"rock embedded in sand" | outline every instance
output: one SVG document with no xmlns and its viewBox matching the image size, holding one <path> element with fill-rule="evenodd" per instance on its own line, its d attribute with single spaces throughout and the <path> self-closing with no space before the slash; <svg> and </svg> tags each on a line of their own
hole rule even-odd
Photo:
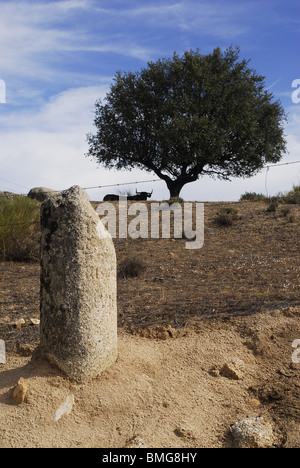
<svg viewBox="0 0 300 468">
<path fill-rule="evenodd" d="M 13 324 L 15 328 L 20 329 L 21 329 L 24 324 L 25 326 L 25 320 L 22 318 L 14 322 L 14 324 Z"/>
<path fill-rule="evenodd" d="M 183 426 L 177 426 L 175 430 L 174 431 L 175 435 L 181 438 L 186 439 L 193 440 L 197 438 L 193 430 L 187 427 Z"/>
<path fill-rule="evenodd" d="M 274 436 L 273 429 L 270 423 L 265 421 L 261 416 L 257 418 L 252 418 L 243 420 L 232 425 L 230 429 L 230 433 L 233 440 L 233 444 L 235 448 L 269 448 L 273 446 L 275 441 Z"/>
<path fill-rule="evenodd" d="M 23 403 L 25 399 L 28 388 L 25 379 L 21 377 L 18 381 L 17 385 L 14 387 L 11 396 L 11 402 L 18 405 Z"/>
<path fill-rule="evenodd" d="M 144 441 L 140 436 L 136 435 L 129 439 L 124 446 L 124 448 L 147 448 Z"/>
<path fill-rule="evenodd" d="M 242 380 L 244 376 L 244 371 L 245 365 L 243 361 L 239 359 L 234 359 L 231 361 L 226 363 L 221 367 L 220 371 L 220 375 L 229 379 L 236 380 Z"/>
</svg>

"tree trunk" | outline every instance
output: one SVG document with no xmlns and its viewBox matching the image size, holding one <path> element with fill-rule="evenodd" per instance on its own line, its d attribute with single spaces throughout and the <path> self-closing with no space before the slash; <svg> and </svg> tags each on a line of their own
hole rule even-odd
<svg viewBox="0 0 300 468">
<path fill-rule="evenodd" d="M 179 197 L 181 190 L 185 184 L 186 184 L 195 180 L 188 180 L 181 178 L 174 180 L 168 179 L 170 180 L 166 180 L 167 185 L 170 192 L 170 198 L 175 197 Z"/>
<path fill-rule="evenodd" d="M 186 174 L 181 174 L 183 175 L 177 177 L 177 179 L 173 180 L 171 179 L 169 175 L 164 174 L 154 166 L 153 165 L 149 165 L 149 169 L 153 170 L 154 173 L 160 178 L 165 181 L 169 190 L 170 194 L 170 198 L 175 197 L 179 197 L 181 191 L 184 185 L 188 183 L 196 181 L 201 171 L 196 175 Z"/>
</svg>

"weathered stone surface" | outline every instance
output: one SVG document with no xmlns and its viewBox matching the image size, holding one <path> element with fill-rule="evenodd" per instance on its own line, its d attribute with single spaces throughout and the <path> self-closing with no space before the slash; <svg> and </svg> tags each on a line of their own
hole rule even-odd
<svg viewBox="0 0 300 468">
<path fill-rule="evenodd" d="M 59 192 L 52 189 L 47 188 L 43 187 L 34 187 L 36 188 L 32 188 L 27 195 L 29 198 L 34 199 L 35 199 L 42 202 L 49 198 L 50 198 L 58 194 Z"/>
<path fill-rule="evenodd" d="M 270 448 L 274 443 L 274 435 L 272 427 L 270 423 L 265 421 L 261 416 L 257 418 L 246 419 L 242 421 L 236 423 L 231 426 L 230 431 L 233 440 L 234 448 Z"/>
<path fill-rule="evenodd" d="M 41 206 L 41 261 L 40 352 L 49 360 L 55 364 L 71 378 L 80 381 L 95 377 L 114 362 L 117 356 L 117 316 L 116 293 L 116 256 L 112 240 L 89 201 L 84 191 L 77 185 L 45 201 Z"/>
</svg>

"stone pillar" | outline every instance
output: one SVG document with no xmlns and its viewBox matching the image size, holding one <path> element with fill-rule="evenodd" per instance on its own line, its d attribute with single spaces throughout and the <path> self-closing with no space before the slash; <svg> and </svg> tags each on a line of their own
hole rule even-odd
<svg viewBox="0 0 300 468">
<path fill-rule="evenodd" d="M 117 316 L 116 293 L 116 258 L 114 246 L 110 235 L 103 225 L 95 211 L 92 207 L 85 192 L 79 186 L 74 186 L 45 201 L 41 206 L 41 243 L 40 330 L 40 353 L 66 373 L 68 377 L 79 382 L 95 377 L 112 364 L 117 359 Z"/>
</svg>

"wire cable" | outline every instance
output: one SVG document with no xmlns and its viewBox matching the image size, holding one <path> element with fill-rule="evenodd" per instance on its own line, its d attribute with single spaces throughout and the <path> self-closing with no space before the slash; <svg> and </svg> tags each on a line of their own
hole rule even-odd
<svg viewBox="0 0 300 468">
<path fill-rule="evenodd" d="M 131 185 L 143 183 L 152 182 L 158 182 L 163 180 L 161 179 L 154 179 L 152 180 L 148 180 L 132 182 L 123 183 L 104 185 L 100 186 L 88 187 L 83 187 L 84 190 L 98 189 L 100 188 L 115 187 L 125 185 Z"/>
</svg>

